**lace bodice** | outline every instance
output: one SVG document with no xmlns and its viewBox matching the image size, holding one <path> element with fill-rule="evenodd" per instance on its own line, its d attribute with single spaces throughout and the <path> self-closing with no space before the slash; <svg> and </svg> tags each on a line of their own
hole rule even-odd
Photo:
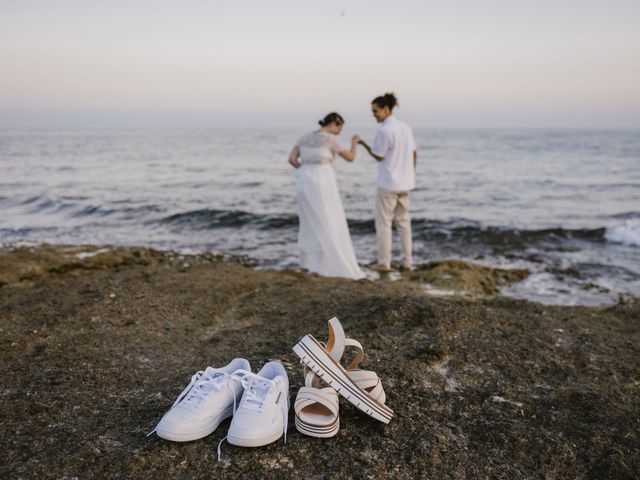
<svg viewBox="0 0 640 480">
<path fill-rule="evenodd" d="M 296 143 L 300 151 L 300 161 L 302 164 L 325 163 L 330 163 L 338 152 L 348 150 L 341 144 L 339 136 L 319 131 L 307 134 L 300 138 Z"/>
</svg>

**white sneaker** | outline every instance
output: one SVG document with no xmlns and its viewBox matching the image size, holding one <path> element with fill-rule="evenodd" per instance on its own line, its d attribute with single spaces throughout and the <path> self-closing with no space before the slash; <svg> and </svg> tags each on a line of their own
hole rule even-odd
<svg viewBox="0 0 640 480">
<path fill-rule="evenodd" d="M 250 373 L 250 364 L 246 359 L 238 358 L 230 362 L 227 366 L 220 368 L 207 367 L 204 371 L 200 371 L 193 375 L 190 383 L 178 397 L 172 407 L 162 418 L 154 430 L 149 435 L 155 432 L 160 437 L 167 440 L 180 442 L 196 440 L 211 434 L 223 420 L 233 415 L 235 407 L 241 397 L 243 390 L 241 379 L 243 374 Z"/>
<path fill-rule="evenodd" d="M 234 445 L 248 447 L 256 447 L 266 445 L 275 441 L 283 435 L 285 443 L 288 424 L 289 396 L 289 387 L 287 373 L 280 362 L 267 362 L 257 374 L 248 373 L 240 380 L 245 390 L 242 399 L 233 417 L 228 433 L 227 441 Z"/>
</svg>

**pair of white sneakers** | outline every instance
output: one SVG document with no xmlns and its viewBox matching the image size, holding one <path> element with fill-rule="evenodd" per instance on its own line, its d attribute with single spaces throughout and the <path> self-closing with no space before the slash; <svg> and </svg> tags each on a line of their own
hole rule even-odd
<svg viewBox="0 0 640 480">
<path fill-rule="evenodd" d="M 246 447 L 258 447 L 274 442 L 284 435 L 285 443 L 288 424 L 289 398 L 289 386 L 287 373 L 280 362 L 267 362 L 257 374 L 252 373 L 248 359 L 236 358 L 223 368 L 208 368 L 193 375 L 190 383 L 178 397 L 171 408 L 162 418 L 150 435 L 155 432 L 161 438 L 172 441 L 183 442 L 197 440 L 210 434 L 227 418 L 233 416 L 226 439 L 230 444 Z"/>
</svg>

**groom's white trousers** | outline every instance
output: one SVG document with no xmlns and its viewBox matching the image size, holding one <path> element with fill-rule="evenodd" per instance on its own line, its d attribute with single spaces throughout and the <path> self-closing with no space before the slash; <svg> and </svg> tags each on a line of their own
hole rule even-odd
<svg viewBox="0 0 640 480">
<path fill-rule="evenodd" d="M 402 254 L 402 266 L 410 268 L 412 264 L 412 241 L 411 222 L 409 210 L 409 192 L 392 192 L 384 189 L 378 188 L 376 198 L 376 210 L 375 222 L 377 238 L 378 254 L 378 263 L 390 268 L 391 258 L 392 236 L 392 222 L 395 223 L 400 238 Z"/>
</svg>

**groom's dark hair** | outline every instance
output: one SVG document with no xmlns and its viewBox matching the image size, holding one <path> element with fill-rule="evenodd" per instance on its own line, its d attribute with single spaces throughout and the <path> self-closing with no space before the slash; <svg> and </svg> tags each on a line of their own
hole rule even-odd
<svg viewBox="0 0 640 480">
<path fill-rule="evenodd" d="M 393 93 L 386 93 L 382 96 L 378 96 L 371 102 L 376 105 L 380 108 L 388 107 L 392 111 L 394 107 L 398 105 L 397 99 Z"/>
<path fill-rule="evenodd" d="M 324 119 L 319 121 L 319 125 L 323 127 L 328 125 L 332 123 L 337 123 L 335 124 L 341 125 L 345 123 L 343 117 L 339 114 L 335 112 L 331 112 L 324 117 Z"/>
</svg>

